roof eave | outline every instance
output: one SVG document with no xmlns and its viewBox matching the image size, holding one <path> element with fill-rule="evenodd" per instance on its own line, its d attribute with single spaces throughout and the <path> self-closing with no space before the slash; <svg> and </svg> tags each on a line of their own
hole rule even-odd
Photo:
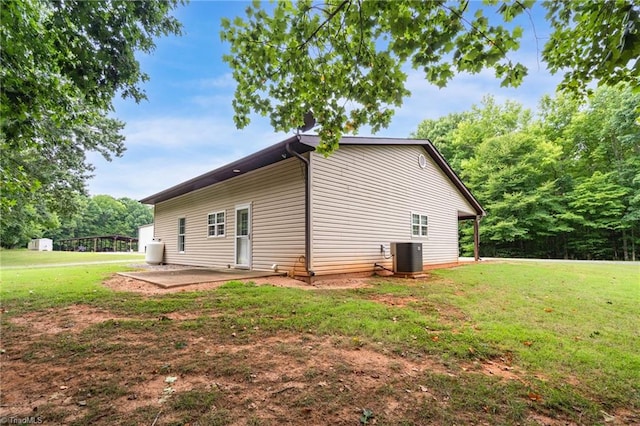
<svg viewBox="0 0 640 426">
<path fill-rule="evenodd" d="M 290 145 L 293 150 L 299 153 L 309 152 L 315 148 L 300 141 L 299 135 L 295 135 L 281 142 L 270 146 L 238 160 L 164 190 L 152 195 L 139 200 L 142 204 L 156 204 L 188 193 L 232 178 L 271 164 L 278 162 L 290 157 L 286 150 L 286 146 Z"/>
<path fill-rule="evenodd" d="M 302 154 L 316 149 L 320 141 L 319 136 L 302 134 L 293 136 L 281 142 L 277 143 L 255 153 L 162 191 L 140 200 L 144 204 L 156 204 L 229 179 L 277 162 L 290 157 L 286 150 L 287 145 L 296 152 Z M 340 145 L 421 145 L 439 167 L 475 210 L 478 217 L 486 216 L 486 212 L 444 158 L 430 141 L 426 139 L 389 138 L 381 137 L 362 137 L 344 136 L 341 140 Z"/>
</svg>

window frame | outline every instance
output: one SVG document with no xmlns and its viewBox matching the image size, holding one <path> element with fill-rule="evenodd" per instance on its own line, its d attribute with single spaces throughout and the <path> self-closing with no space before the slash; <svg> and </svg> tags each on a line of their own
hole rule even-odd
<svg viewBox="0 0 640 426">
<path fill-rule="evenodd" d="M 429 222 L 428 215 L 418 212 L 412 211 L 410 215 L 410 230 L 412 238 L 428 238 L 428 234 Z M 418 219 L 417 223 L 413 221 L 417 215 Z M 417 226 L 417 234 L 415 231 Z"/>
<path fill-rule="evenodd" d="M 207 215 L 207 238 L 221 238 L 226 237 L 226 210 L 221 210 L 219 211 L 212 212 Z M 223 215 L 221 223 L 217 221 L 218 217 L 221 213 Z M 218 232 L 219 226 L 223 226 L 223 232 L 221 233 Z M 211 220 L 212 215 L 214 219 L 213 224 Z M 214 232 L 213 234 L 211 233 L 212 227 Z"/>
<path fill-rule="evenodd" d="M 177 243 L 177 247 L 178 253 L 185 253 L 186 249 L 186 217 L 178 218 L 178 224 Z"/>
</svg>

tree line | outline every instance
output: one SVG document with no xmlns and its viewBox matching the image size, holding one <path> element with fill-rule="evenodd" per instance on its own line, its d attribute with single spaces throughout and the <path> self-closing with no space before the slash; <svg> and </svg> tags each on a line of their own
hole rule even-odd
<svg viewBox="0 0 640 426">
<path fill-rule="evenodd" d="M 26 211 L 33 213 L 33 217 L 25 216 L 23 220 L 3 223 L 0 235 L 3 247 L 9 248 L 18 247 L 25 247 L 31 238 L 50 238 L 54 240 L 54 245 L 62 239 L 93 236 L 118 235 L 136 237 L 139 227 L 153 222 L 153 214 L 151 208 L 135 200 L 128 198 L 117 198 L 107 195 L 97 195 L 92 197 L 77 195 L 74 201 L 74 208 L 75 212 L 61 221 L 56 214 L 34 205 L 27 206 Z"/>
<path fill-rule="evenodd" d="M 640 93 L 629 86 L 621 85 L 597 88 L 585 105 L 569 96 L 543 97 L 536 114 L 511 100 L 499 105 L 490 95 L 469 111 L 423 121 L 412 136 L 431 139 L 488 213 L 480 225 L 481 256 L 551 258 L 636 260 L 640 234 L 640 129 L 637 119 L 640 108 Z M 473 253 L 472 229 L 461 227 L 461 251 L 465 256 Z"/>
</svg>

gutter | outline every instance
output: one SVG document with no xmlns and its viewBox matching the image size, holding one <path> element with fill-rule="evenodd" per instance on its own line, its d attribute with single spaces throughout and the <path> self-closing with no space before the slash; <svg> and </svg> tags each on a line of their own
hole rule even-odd
<svg viewBox="0 0 640 426">
<path fill-rule="evenodd" d="M 311 261 L 311 207 L 310 194 L 311 190 L 310 179 L 310 162 L 311 161 L 290 148 L 291 141 L 284 146 L 287 153 L 298 158 L 304 164 L 305 174 L 305 269 L 310 278 L 316 274 L 310 269 Z"/>
</svg>

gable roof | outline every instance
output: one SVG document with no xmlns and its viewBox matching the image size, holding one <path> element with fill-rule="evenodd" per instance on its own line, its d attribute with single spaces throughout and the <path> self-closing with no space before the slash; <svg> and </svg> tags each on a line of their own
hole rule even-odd
<svg viewBox="0 0 640 426">
<path fill-rule="evenodd" d="M 156 204 L 229 179 L 291 157 L 287 147 L 291 150 L 300 154 L 315 150 L 321 140 L 318 135 L 301 135 L 293 136 L 250 155 L 157 193 L 140 200 L 143 204 Z M 484 216 L 486 212 L 446 161 L 429 140 L 423 139 L 390 138 L 380 137 L 365 137 L 343 136 L 339 145 L 415 145 L 422 146 L 432 159 L 475 210 L 477 215 Z"/>
</svg>

